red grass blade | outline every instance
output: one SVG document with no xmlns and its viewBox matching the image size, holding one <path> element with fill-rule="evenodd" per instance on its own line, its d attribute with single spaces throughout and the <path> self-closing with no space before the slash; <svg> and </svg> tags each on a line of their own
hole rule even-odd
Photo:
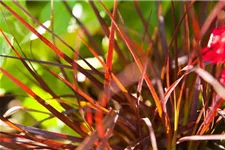
<svg viewBox="0 0 225 150">
<path fill-rule="evenodd" d="M 206 71 L 200 68 L 194 68 L 193 70 L 202 78 L 208 83 L 212 85 L 214 89 L 221 98 L 225 100 L 225 88 L 220 84 L 218 80 L 217 80 L 210 74 Z"/>
<path fill-rule="evenodd" d="M 219 1 L 214 7 L 213 9 L 212 7 L 212 10 L 210 14 L 205 21 L 202 27 L 200 33 L 202 38 L 204 36 L 207 30 L 211 24 L 214 19 L 215 19 L 218 14 L 220 10 L 222 10 L 225 5 L 225 1 Z"/>
<path fill-rule="evenodd" d="M 64 53 L 60 50 L 53 44 L 43 36 L 37 32 L 34 28 L 21 18 L 17 13 L 7 6 L 4 2 L 0 1 L 1 4 L 15 17 L 23 24 L 32 32 L 39 38 L 51 49 L 60 57 L 62 58 L 70 64 L 75 63 L 77 67 L 77 69 L 85 75 L 100 88 L 102 88 L 102 84 L 94 77 L 86 71 L 69 57 Z"/>
<path fill-rule="evenodd" d="M 89 41 L 97 52 L 99 53 L 97 54 L 104 56 L 103 52 L 102 51 L 97 45 L 94 39 L 89 32 L 85 26 L 78 18 L 74 16 L 70 7 L 67 3 L 66 0 L 62 0 L 63 3 L 70 14 L 76 21 L 78 25 L 79 25 L 82 30 L 87 37 Z"/>
<path fill-rule="evenodd" d="M 15 48 L 11 43 L 3 31 L 0 28 L 0 31 L 4 37 L 6 41 L 10 46 L 13 50 L 17 56 L 21 61 L 25 67 L 38 82 L 45 91 L 46 91 L 54 97 L 58 97 L 57 96 L 53 91 L 47 84 L 38 74 L 37 72 L 32 70 L 25 61 L 26 60 L 23 60 L 21 56 Z M 71 109 L 72 107 L 63 103 L 59 104 L 64 108 L 67 109 Z"/>
<path fill-rule="evenodd" d="M 20 144 L 17 144 L 14 139 L 6 137 L 1 136 L 0 139 L 0 141 L 1 145 L 5 147 L 5 148 L 16 149 L 26 149 L 27 147 Z"/>
<path fill-rule="evenodd" d="M 152 146 L 153 150 L 158 150 L 157 145 L 155 134 L 151 123 L 149 119 L 147 118 L 142 118 L 142 119 L 148 127 L 149 132 L 149 136 Z"/>
<path fill-rule="evenodd" d="M 82 57 L 81 58 L 80 54 L 76 51 L 67 43 L 61 38 L 48 28 L 47 28 L 41 23 L 33 16 L 20 5 L 17 1 L 13 0 L 14 3 L 28 16 L 36 23 L 46 30 L 47 31 L 52 34 L 53 37 L 55 37 L 65 45 L 72 51 L 81 59 L 97 74 L 101 77 L 104 78 L 104 76 L 96 69 Z M 78 70 L 80 67 L 81 66 L 78 66 Z M 87 77 L 89 77 L 88 75 Z"/>
<path fill-rule="evenodd" d="M 110 98 L 110 84 L 111 80 L 112 64 L 113 55 L 114 43 L 114 36 L 115 26 L 112 22 L 111 24 L 111 29 L 109 37 L 109 43 L 108 54 L 106 62 L 105 78 L 104 83 L 104 89 L 103 98 L 101 99 L 101 103 L 102 107 L 106 107 L 108 102 Z M 96 121 L 96 125 L 98 126 L 97 131 L 100 138 L 104 138 L 104 125 L 102 121 L 103 119 L 103 113 L 101 112 L 97 112 L 95 118 L 97 118 Z M 113 15 L 112 16 L 114 20 L 116 18 L 117 4 L 118 4 L 117 0 L 114 1 Z"/>
<path fill-rule="evenodd" d="M 107 70 L 107 65 L 105 63 L 97 54 L 88 44 L 83 38 L 84 37 L 80 36 L 81 39 L 88 49 L 95 57 L 95 58 L 99 59 L 98 60 L 102 65 L 105 70 Z M 124 86 L 120 81 L 113 73 L 112 71 L 111 73 L 112 79 L 114 80 L 118 87 L 122 92 L 127 93 L 127 91 L 125 87 Z"/>
<path fill-rule="evenodd" d="M 54 139 L 69 140 L 73 142 L 80 142 L 84 139 L 81 138 L 68 135 L 59 133 L 52 132 L 39 129 L 34 127 L 24 126 L 16 124 L 18 126 L 24 130 L 28 132 L 33 133 L 33 134 L 42 136 L 46 138 L 47 139 Z"/>
<path fill-rule="evenodd" d="M 1 1 L 0 3 L 14 16 L 23 24 L 31 31 L 39 38 L 49 47 L 60 57 L 62 58 L 70 64 L 72 64 L 73 60 L 66 55 L 56 47 L 49 41 L 43 36 L 39 33 L 30 25 L 25 21 L 14 11 L 8 7 L 5 3 Z"/>
<path fill-rule="evenodd" d="M 9 126 L 14 129 L 21 133 L 23 133 L 29 137 L 32 137 L 32 135 L 28 132 L 19 127 L 12 122 L 10 121 L 6 118 L 0 115 L 0 120 L 1 120 Z"/>
<path fill-rule="evenodd" d="M 113 55 L 114 43 L 114 38 L 115 26 L 112 22 L 111 24 L 111 28 L 109 38 L 109 45 L 107 58 L 106 63 L 105 77 L 104 84 L 104 92 L 105 90 L 103 98 L 102 105 L 104 108 L 107 104 L 107 103 L 109 100 L 110 89 L 109 88 L 111 80 L 112 64 Z M 114 2 L 114 7 L 112 16 L 114 20 L 116 19 L 117 3 L 119 2 L 115 1 Z"/>
<path fill-rule="evenodd" d="M 101 127 L 98 126 L 97 129 L 93 132 L 92 133 L 89 137 L 88 137 L 78 146 L 76 150 L 81 150 L 90 149 L 94 144 L 97 145 L 98 145 L 98 142 L 96 142 L 98 139 L 98 134 L 96 130 Z M 116 123 L 115 120 L 118 116 L 117 112 L 116 114 L 113 110 L 111 110 L 104 119 L 105 120 L 101 120 L 102 122 L 103 125 L 104 123 L 104 132 L 114 124 Z"/>
<path fill-rule="evenodd" d="M 89 1 L 90 4 L 94 12 L 100 23 L 100 25 L 101 25 L 104 32 L 107 37 L 109 37 L 110 32 L 107 25 L 105 21 L 100 15 L 100 13 L 95 5 L 93 1 Z M 125 65 L 129 64 L 128 63 L 124 55 L 119 47 L 118 43 L 115 41 L 115 49 L 118 55 L 118 58 L 119 56 L 121 62 Z"/>
<path fill-rule="evenodd" d="M 198 131 L 198 132 L 201 136 L 206 130 L 207 132 L 209 125 L 212 121 L 216 113 L 218 108 L 219 108 L 221 104 L 225 99 L 225 92 L 224 94 L 225 89 L 213 76 L 206 71 L 200 68 L 194 68 L 193 71 L 194 71 L 203 79 L 212 86 L 218 95 L 219 96 L 224 100 L 221 100 L 220 98 L 215 101 L 211 109 L 211 110 L 206 117 L 206 119 L 202 124 Z"/>
<path fill-rule="evenodd" d="M 134 2 L 135 8 L 138 14 L 139 15 L 143 25 L 144 25 L 146 35 L 147 35 L 149 41 L 151 41 L 151 37 L 149 33 L 148 25 L 148 21 L 147 23 L 144 17 L 142 12 L 141 11 L 141 10 L 138 0 L 134 0 Z M 144 33 L 143 40 L 144 42 L 144 37 L 145 35 Z"/>
<path fill-rule="evenodd" d="M 202 136 L 198 135 L 188 136 L 180 138 L 177 142 L 177 144 L 182 143 L 180 142 L 195 140 L 195 141 L 206 140 L 225 140 L 225 135 L 223 134 L 217 134 L 213 135 L 200 135 Z"/>
<path fill-rule="evenodd" d="M 35 99 L 42 105 L 47 109 L 54 115 L 57 117 L 63 122 L 83 137 L 84 137 L 87 135 L 79 129 L 74 123 L 50 105 L 44 100 L 33 92 L 31 89 L 17 79 L 2 68 L 0 68 L 0 71 L 9 78 L 22 89 Z"/>
<path fill-rule="evenodd" d="M 94 99 L 93 99 L 89 96 L 86 94 L 81 90 L 74 86 L 73 84 L 66 80 L 55 72 L 51 70 L 48 70 L 49 72 L 53 74 L 53 75 L 61 80 L 67 85 L 73 89 L 76 93 L 80 95 L 84 98 L 94 106 L 100 110 L 102 110 L 104 112 L 109 112 L 108 110 L 103 107 L 102 107 L 97 103 L 96 103 Z"/>
<path fill-rule="evenodd" d="M 59 67 L 67 69 L 72 69 L 72 67 L 71 66 L 58 63 L 46 61 L 38 60 L 30 58 L 26 58 L 22 57 L 21 58 L 22 59 L 26 61 L 32 62 L 40 64 L 48 65 L 52 66 Z M 4 55 L 0 54 L 0 57 L 11 58 L 11 59 L 15 59 L 19 60 L 20 58 L 16 57 L 14 56 Z"/>
<path fill-rule="evenodd" d="M 104 4 L 101 1 L 102 6 L 104 7 L 112 21 L 122 37 L 125 43 L 130 51 L 130 52 L 132 55 L 141 72 L 143 72 L 143 67 L 140 60 L 138 59 L 134 53 L 131 42 L 131 38 L 130 40 L 121 29 L 112 16 Z M 157 94 L 147 74 L 145 74 L 145 80 L 153 97 L 156 104 L 156 105 L 160 118 L 162 118 L 162 111 L 163 113 L 161 103 Z"/>
</svg>

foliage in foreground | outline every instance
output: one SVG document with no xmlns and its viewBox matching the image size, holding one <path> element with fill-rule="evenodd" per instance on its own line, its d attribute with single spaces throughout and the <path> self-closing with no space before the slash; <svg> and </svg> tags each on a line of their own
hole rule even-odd
<svg viewBox="0 0 225 150">
<path fill-rule="evenodd" d="M 132 1 L 128 2 L 120 1 L 55 1 L 48 2 L 0 1 L 1 16 L 0 29 L 1 34 L 0 77 L 1 81 L 0 89 L 3 93 L 0 100 L 10 107 L 7 112 L 2 112 L 1 118 L 1 131 L 0 143 L 3 149 L 24 149 L 28 148 L 41 149 L 75 149 L 79 150 L 91 148 L 96 149 L 169 149 L 203 149 L 207 148 L 216 149 L 224 148 L 224 117 L 223 102 L 225 98 L 224 86 L 225 80 L 224 66 L 225 54 L 225 27 L 223 27 L 225 17 L 223 9 L 225 2 L 146 2 Z M 15 104 L 11 104 L 10 99 L 18 98 Z"/>
</svg>

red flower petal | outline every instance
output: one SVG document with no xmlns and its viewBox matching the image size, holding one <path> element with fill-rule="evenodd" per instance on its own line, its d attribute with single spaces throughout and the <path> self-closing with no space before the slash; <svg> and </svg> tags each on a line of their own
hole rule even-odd
<svg viewBox="0 0 225 150">
<path fill-rule="evenodd" d="M 221 84 L 225 85 L 225 69 L 221 72 L 221 76 L 219 80 Z"/>
<path fill-rule="evenodd" d="M 216 28 L 215 28 L 212 33 L 211 35 L 208 43 L 208 47 L 204 48 L 203 48 L 202 52 L 202 56 L 204 61 L 208 61 L 212 63 L 225 62 L 225 26 L 222 27 Z"/>
<path fill-rule="evenodd" d="M 219 35 L 220 36 L 223 32 L 224 34 L 225 28 L 224 26 L 220 26 L 222 27 L 215 28 L 212 33 L 213 33 L 214 37 L 215 35 Z"/>
</svg>

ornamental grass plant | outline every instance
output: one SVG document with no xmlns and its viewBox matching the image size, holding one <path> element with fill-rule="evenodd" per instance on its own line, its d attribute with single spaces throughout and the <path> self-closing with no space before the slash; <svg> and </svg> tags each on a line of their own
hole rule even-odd
<svg viewBox="0 0 225 150">
<path fill-rule="evenodd" d="M 219 1 L 115 1 L 89 0 L 79 1 L 55 0 L 47 1 L 7 1 L 1 0 L 0 5 L 1 14 L 0 21 L 0 139 L 0 149 L 69 149 L 84 150 L 89 149 L 106 150 L 115 149 L 166 150 L 221 149 L 225 149 L 224 119 L 225 115 L 224 105 L 225 95 L 225 25 L 225 1 Z"/>
</svg>

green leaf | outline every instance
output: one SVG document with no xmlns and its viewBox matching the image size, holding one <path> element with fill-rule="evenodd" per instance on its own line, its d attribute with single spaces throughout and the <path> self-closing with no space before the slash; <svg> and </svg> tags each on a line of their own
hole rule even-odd
<svg viewBox="0 0 225 150">
<path fill-rule="evenodd" d="M 1 11 L 0 24 L 0 28 L 5 32 L 9 33 L 13 33 L 15 38 L 20 42 L 21 39 L 23 39 L 23 37 L 28 31 L 28 30 L 23 24 L 19 23 L 19 21 L 7 10 L 2 6 L 0 6 Z M 24 14 L 22 10 L 13 3 L 15 2 L 9 1 L 4 1 L 5 4 L 11 9 L 22 17 L 26 22 L 31 23 L 31 19 L 25 14 Z M 26 9 L 25 1 L 19 1 L 18 3 L 24 8 Z"/>
<path fill-rule="evenodd" d="M 31 89 L 38 95 L 44 99 L 48 103 L 59 111 L 63 111 L 62 107 L 59 104 L 56 100 L 47 100 L 51 98 L 51 96 L 42 89 L 35 86 L 34 85 Z M 50 112 L 35 100 L 32 98 L 29 97 L 24 99 L 23 104 L 25 107 L 34 109 L 45 112 Z M 48 117 L 48 115 L 40 113 L 34 112 L 29 113 L 37 120 L 40 121 Z M 42 125 L 47 128 L 47 127 L 56 126 L 57 120 L 58 119 L 54 118 L 44 122 L 43 123 Z"/>
<path fill-rule="evenodd" d="M 11 52 L 11 48 L 7 42 L 6 41 L 2 34 L 0 36 L 0 54 L 3 55 L 9 55 Z M 9 41 L 13 44 L 13 39 L 14 39 L 12 35 L 5 33 L 5 34 Z M 5 58 L 0 56 L 0 67 L 3 65 Z"/>
<path fill-rule="evenodd" d="M 67 33 L 67 28 L 69 24 L 70 18 L 71 20 L 71 15 L 69 13 L 66 9 L 63 3 L 64 2 L 59 1 L 55 1 L 54 4 L 54 31 L 57 35 L 61 35 Z M 44 21 L 50 20 L 51 16 L 51 6 L 49 2 L 42 10 L 40 14 L 40 21 L 42 22 L 46 22 Z M 73 1 L 68 1 L 67 3 L 69 4 L 70 8 L 72 8 L 72 6 L 76 3 Z"/>
</svg>

